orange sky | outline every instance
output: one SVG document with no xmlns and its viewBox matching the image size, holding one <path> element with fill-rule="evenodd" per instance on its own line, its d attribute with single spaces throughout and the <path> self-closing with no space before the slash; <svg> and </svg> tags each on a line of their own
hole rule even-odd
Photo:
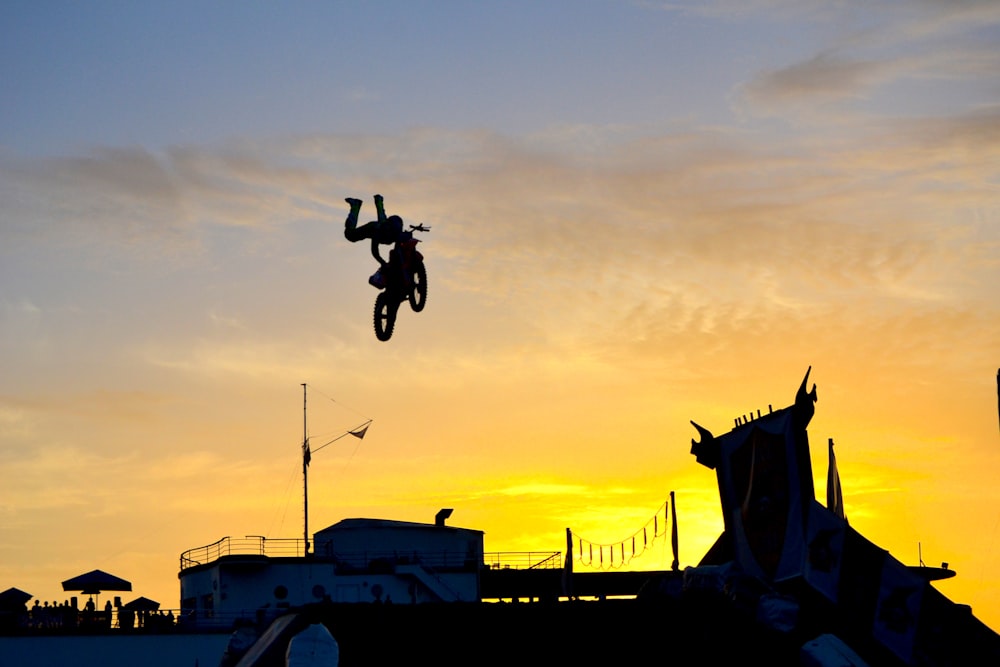
<svg viewBox="0 0 1000 667">
<path fill-rule="evenodd" d="M 1000 629 L 1000 456 L 996 375 L 1000 360 L 1000 115 L 997 104 L 997 3 L 878 3 L 849 16 L 824 7 L 709 3 L 704 8 L 608 2 L 575 9 L 574 27 L 553 35 L 538 33 L 552 9 L 467 9 L 429 17 L 418 41 L 389 9 L 342 5 L 324 11 L 373 13 L 396 54 L 367 48 L 370 34 L 303 34 L 292 27 L 332 24 L 301 15 L 203 17 L 211 40 L 185 23 L 172 32 L 133 7 L 111 21 L 57 21 L 43 12 L 0 10 L 1 78 L 13 82 L 0 135 L 0 590 L 15 585 L 42 600 L 65 600 L 58 582 L 98 567 L 133 581 L 134 592 L 176 607 L 178 555 L 227 535 L 301 536 L 301 382 L 310 384 L 310 432 L 319 441 L 374 418 L 365 440 L 345 439 L 317 454 L 310 471 L 311 528 L 358 516 L 430 521 L 441 506 L 455 508 L 450 524 L 484 530 L 487 551 L 562 551 L 566 526 L 598 543 L 629 537 L 676 491 L 683 566 L 695 564 L 722 529 L 714 474 L 689 455 L 692 419 L 720 435 L 749 410 L 786 407 L 809 365 L 820 396 L 810 431 L 817 497 L 825 498 L 826 440 L 834 437 L 850 524 L 904 563 L 950 564 L 959 575 L 937 587 Z M 373 337 L 369 248 L 343 240 L 344 196 L 364 197 L 366 220 L 376 191 L 408 222 L 424 222 L 430 295 L 424 312 L 401 311 L 391 342 Z M 670 565 L 663 548 L 635 564 L 653 570 Z"/>
</svg>

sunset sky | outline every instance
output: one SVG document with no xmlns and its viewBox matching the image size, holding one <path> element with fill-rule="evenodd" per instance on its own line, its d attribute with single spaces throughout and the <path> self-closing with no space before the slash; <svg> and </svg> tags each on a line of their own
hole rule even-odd
<svg viewBox="0 0 1000 667">
<path fill-rule="evenodd" d="M 959 574 L 937 588 L 1000 630 L 1000 449 L 996 374 L 1000 363 L 1000 4 L 994 0 L 792 1 L 527 0 L 506 2 L 3 2 L 0 11 L 0 591 L 14 585 L 42 600 L 64 600 L 60 581 L 98 567 L 133 581 L 134 593 L 179 606 L 178 555 L 226 536 L 302 536 L 302 383 L 309 384 L 309 430 L 315 446 L 373 418 L 366 439 L 345 438 L 315 455 L 310 471 L 310 525 L 315 531 L 349 516 L 431 521 L 440 507 L 455 508 L 449 524 L 484 530 L 487 551 L 561 551 L 566 527 L 598 543 L 629 537 L 676 491 L 682 566 L 695 565 L 723 528 L 714 474 L 690 455 L 691 419 L 721 435 L 739 414 L 788 406 L 809 366 L 820 397 L 810 429 L 817 498 L 825 499 L 827 438 L 835 439 L 848 519 L 862 534 L 907 564 L 948 562 Z M 423 313 L 402 309 L 391 341 L 373 335 L 370 250 L 344 240 L 345 196 L 363 197 L 362 221 L 372 219 L 374 192 L 409 223 L 424 222 L 429 292 Z M 644 570 L 670 567 L 663 543 L 632 565 Z"/>
</svg>

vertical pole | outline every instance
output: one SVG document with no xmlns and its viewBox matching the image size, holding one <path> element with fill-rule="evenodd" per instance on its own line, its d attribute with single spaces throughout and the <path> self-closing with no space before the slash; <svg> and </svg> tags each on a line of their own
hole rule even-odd
<svg viewBox="0 0 1000 667">
<path fill-rule="evenodd" d="M 566 531 L 566 554 L 563 572 L 563 593 L 570 600 L 574 599 L 573 580 L 573 541 L 571 529 L 567 526 Z"/>
<path fill-rule="evenodd" d="M 303 443 L 302 447 L 303 467 L 303 490 L 304 512 L 304 555 L 308 556 L 310 547 L 309 541 L 308 522 L 308 497 L 307 474 L 309 461 L 307 455 L 309 449 L 307 425 L 307 399 L 306 397 L 307 387 L 306 383 L 302 383 L 303 389 Z"/>
<path fill-rule="evenodd" d="M 673 559 L 671 567 L 672 571 L 677 571 L 679 567 L 678 549 L 679 551 L 677 521 L 675 495 L 674 491 L 670 491 L 670 503 L 672 522 L 671 544 L 672 544 Z"/>
</svg>

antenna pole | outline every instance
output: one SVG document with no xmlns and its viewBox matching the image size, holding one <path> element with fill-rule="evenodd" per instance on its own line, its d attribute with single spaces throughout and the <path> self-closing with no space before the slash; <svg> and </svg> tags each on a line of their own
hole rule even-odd
<svg viewBox="0 0 1000 667">
<path fill-rule="evenodd" d="M 679 548 L 675 492 L 670 490 L 670 506 L 672 522 L 671 540 L 673 557 L 671 568 L 674 572 L 679 569 Z"/>
<path fill-rule="evenodd" d="M 310 456 L 307 425 L 307 385 L 302 382 L 303 392 L 303 489 L 304 515 L 304 555 L 308 556 L 310 548 L 308 526 L 308 495 L 307 474 Z"/>
</svg>

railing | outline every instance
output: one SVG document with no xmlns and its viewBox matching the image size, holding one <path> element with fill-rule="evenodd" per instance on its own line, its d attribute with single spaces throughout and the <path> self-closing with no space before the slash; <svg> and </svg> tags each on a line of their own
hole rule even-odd
<svg viewBox="0 0 1000 667">
<path fill-rule="evenodd" d="M 305 555 L 305 543 L 304 539 L 286 538 L 267 538 L 263 536 L 247 536 L 243 538 L 232 538 L 227 536 L 211 544 L 186 551 L 180 555 L 180 571 L 199 565 L 212 562 L 224 556 L 238 555 L 251 556 L 286 557 L 300 557 Z"/>
<path fill-rule="evenodd" d="M 494 552 L 484 554 L 484 564 L 491 569 L 555 569 L 562 568 L 563 564 L 560 552 Z"/>
<path fill-rule="evenodd" d="M 305 540 L 292 538 L 268 538 L 261 536 L 247 536 L 243 538 L 233 538 L 227 536 L 211 544 L 186 551 L 180 555 L 180 571 L 213 562 L 222 557 L 229 556 L 300 557 L 305 556 Z M 465 552 L 444 550 L 436 551 L 374 550 L 370 551 L 318 553 L 316 557 L 333 561 L 345 567 L 359 569 L 390 568 L 398 564 L 417 564 L 440 569 L 457 568 L 474 568 L 475 564 Z M 483 555 L 483 565 L 490 569 L 557 569 L 563 567 L 561 552 L 492 552 Z"/>
<path fill-rule="evenodd" d="M 0 624 L 0 634 L 26 634 L 30 633 L 51 634 L 163 633 L 217 627 L 230 627 L 240 618 L 246 618 L 245 614 L 230 614 L 228 618 L 211 619 L 208 623 L 195 624 L 195 613 L 189 610 L 161 608 L 152 610 L 130 610 L 123 608 L 115 608 L 109 613 L 103 610 L 97 611 L 81 610 L 69 605 L 35 606 L 30 609 L 7 615 L 4 619 L 6 623 Z"/>
</svg>

